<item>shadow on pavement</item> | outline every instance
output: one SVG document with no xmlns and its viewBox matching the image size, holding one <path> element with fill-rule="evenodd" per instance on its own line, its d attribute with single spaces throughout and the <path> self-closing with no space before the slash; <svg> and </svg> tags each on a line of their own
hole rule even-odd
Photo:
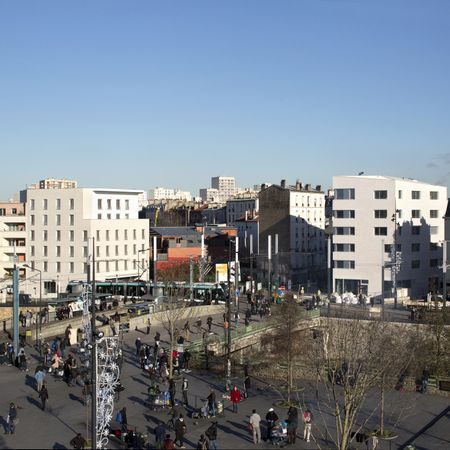
<svg viewBox="0 0 450 450">
<path fill-rule="evenodd" d="M 84 399 L 81 397 L 75 395 L 71 393 L 69 393 L 69 398 L 74 401 L 78 401 L 79 402 L 84 406 Z"/>
<path fill-rule="evenodd" d="M 40 409 L 41 409 L 41 402 L 29 396 L 26 397 L 28 402 L 36 406 Z"/>
<path fill-rule="evenodd" d="M 246 441 L 254 443 L 253 442 L 253 440 L 249 437 L 247 428 L 243 426 L 242 427 L 246 432 L 246 434 L 241 433 L 232 428 L 229 427 L 220 423 L 218 423 L 217 428 L 222 431 L 226 434 L 232 434 Z M 236 422 L 227 421 L 230 425 L 235 426 Z M 239 426 L 236 428 L 240 428 L 241 426 L 240 424 L 236 424 Z"/>
<path fill-rule="evenodd" d="M 149 406 L 148 405 L 146 401 L 138 397 L 134 396 L 131 396 L 127 398 L 133 402 L 138 403 L 143 406 L 145 407 Z"/>
<path fill-rule="evenodd" d="M 55 442 L 55 443 L 52 448 L 52 450 L 61 450 L 65 449 L 67 450 L 67 447 L 65 445 L 58 443 L 60 442 Z"/>
<path fill-rule="evenodd" d="M 27 374 L 25 378 L 25 385 L 30 387 L 36 390 L 36 383 L 35 378 Z"/>
</svg>

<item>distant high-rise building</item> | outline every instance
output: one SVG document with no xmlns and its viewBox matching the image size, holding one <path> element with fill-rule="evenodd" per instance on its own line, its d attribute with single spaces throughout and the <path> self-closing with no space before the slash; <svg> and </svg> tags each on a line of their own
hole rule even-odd
<svg viewBox="0 0 450 450">
<path fill-rule="evenodd" d="M 72 189 L 77 188 L 77 181 L 64 179 L 46 178 L 47 179 L 40 180 L 39 183 L 34 184 L 28 187 L 28 189 Z"/>
<path fill-rule="evenodd" d="M 211 188 L 200 189 L 200 196 L 203 201 L 213 201 L 221 203 L 225 203 L 229 199 L 233 197 L 237 193 L 238 189 L 236 188 L 235 179 L 234 177 L 223 176 L 211 177 Z"/>
<path fill-rule="evenodd" d="M 192 197 L 190 192 L 186 191 L 182 191 L 178 189 L 173 189 L 161 187 L 157 187 L 149 191 L 149 199 L 158 200 L 180 200 L 191 201 Z"/>
</svg>

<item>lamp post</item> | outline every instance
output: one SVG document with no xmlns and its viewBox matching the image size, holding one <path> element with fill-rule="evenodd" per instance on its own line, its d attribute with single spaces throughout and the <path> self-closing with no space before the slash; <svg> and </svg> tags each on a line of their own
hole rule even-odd
<svg viewBox="0 0 450 450">
<path fill-rule="evenodd" d="M 41 315 L 42 293 L 42 270 L 38 269 L 27 264 L 25 264 L 22 266 L 28 268 L 32 271 L 35 271 L 39 273 L 39 316 L 37 321 L 36 319 L 36 342 L 39 342 L 39 349 L 40 355 L 42 350 L 41 347 L 40 343 L 41 327 Z"/>
<path fill-rule="evenodd" d="M 150 265 L 149 258 L 148 256 L 146 263 L 147 261 L 147 294 L 151 293 L 150 292 Z M 144 249 L 138 250 L 138 262 L 137 260 L 138 266 L 138 279 L 144 274 L 145 270 L 145 268 L 142 273 L 143 274 L 139 274 L 140 266 L 139 253 L 146 252 L 151 250 L 151 248 L 148 248 Z"/>
<path fill-rule="evenodd" d="M 397 216 L 400 212 L 400 210 L 396 209 L 390 220 L 394 222 L 394 239 L 393 250 L 392 257 L 393 255 L 392 278 L 392 286 L 394 301 L 394 309 L 397 309 L 397 299 L 398 301 L 397 292 L 397 275 L 398 269 L 397 246 Z"/>
</svg>

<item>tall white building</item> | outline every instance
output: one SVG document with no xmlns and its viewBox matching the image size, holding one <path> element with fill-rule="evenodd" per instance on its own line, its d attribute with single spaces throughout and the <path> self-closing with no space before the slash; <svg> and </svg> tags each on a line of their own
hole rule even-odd
<svg viewBox="0 0 450 450">
<path fill-rule="evenodd" d="M 388 296 L 393 295 L 392 284 L 392 262 L 400 263 L 397 275 L 397 288 L 409 288 L 410 295 L 417 296 L 439 289 L 441 277 L 442 251 L 441 243 L 444 238 L 444 217 L 447 205 L 447 188 L 410 179 L 381 176 L 361 176 L 333 176 L 334 199 L 333 204 L 333 246 L 332 251 L 333 273 L 333 289 L 340 293 L 351 290 L 355 294 L 361 292 L 371 295 L 380 295 L 382 291 L 382 276 L 384 276 L 384 293 Z M 395 242 L 397 250 L 396 256 L 392 250 Z"/>
<path fill-rule="evenodd" d="M 173 189 L 161 187 L 157 187 L 149 191 L 149 198 L 156 200 L 178 200 L 191 201 L 192 199 L 191 193 L 187 191 L 182 191 L 178 189 Z"/>
<path fill-rule="evenodd" d="M 272 245 L 272 268 L 274 279 L 278 278 L 285 283 L 295 285 L 301 284 L 306 287 L 323 286 L 326 282 L 326 260 L 324 227 L 325 229 L 325 197 L 320 185 L 313 187 L 309 184 L 304 185 L 298 180 L 294 186 L 288 186 L 283 179 L 279 185 L 272 185 L 267 188 L 263 185 L 259 195 L 259 253 L 265 277 L 268 277 L 267 270 L 268 238 L 270 234 Z M 275 246 L 275 235 L 278 235 L 278 255 Z"/>
<path fill-rule="evenodd" d="M 221 203 L 225 203 L 229 199 L 236 195 L 238 191 L 236 187 L 235 181 L 234 177 L 223 176 L 211 177 L 211 188 L 204 188 L 200 189 L 200 196 L 203 201 L 212 201 Z"/>
<path fill-rule="evenodd" d="M 149 231 L 148 220 L 137 218 L 141 203 L 146 196 L 143 191 L 135 190 L 76 188 L 78 189 L 28 189 L 21 192 L 21 201 L 26 203 L 27 239 L 27 264 L 42 271 L 43 289 L 44 296 L 64 291 L 69 281 L 86 279 L 87 259 L 95 251 L 97 279 L 133 277 L 138 274 L 138 259 L 142 265 L 146 252 L 138 252 L 149 247 Z M 95 250 L 92 249 L 95 239 Z"/>
</svg>

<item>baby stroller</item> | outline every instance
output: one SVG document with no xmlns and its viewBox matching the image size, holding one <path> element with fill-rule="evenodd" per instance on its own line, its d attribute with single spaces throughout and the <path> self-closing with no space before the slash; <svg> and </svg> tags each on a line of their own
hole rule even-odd
<svg viewBox="0 0 450 450">
<path fill-rule="evenodd" d="M 197 420 L 210 418 L 209 406 L 208 401 L 205 401 L 204 405 L 199 409 L 193 410 L 191 413 L 191 418 Z"/>
<path fill-rule="evenodd" d="M 283 445 L 283 446 L 287 444 L 287 425 L 288 427 L 287 421 L 279 421 L 271 430 L 270 435 L 270 439 L 272 443 L 272 444 L 280 446 Z"/>
</svg>

